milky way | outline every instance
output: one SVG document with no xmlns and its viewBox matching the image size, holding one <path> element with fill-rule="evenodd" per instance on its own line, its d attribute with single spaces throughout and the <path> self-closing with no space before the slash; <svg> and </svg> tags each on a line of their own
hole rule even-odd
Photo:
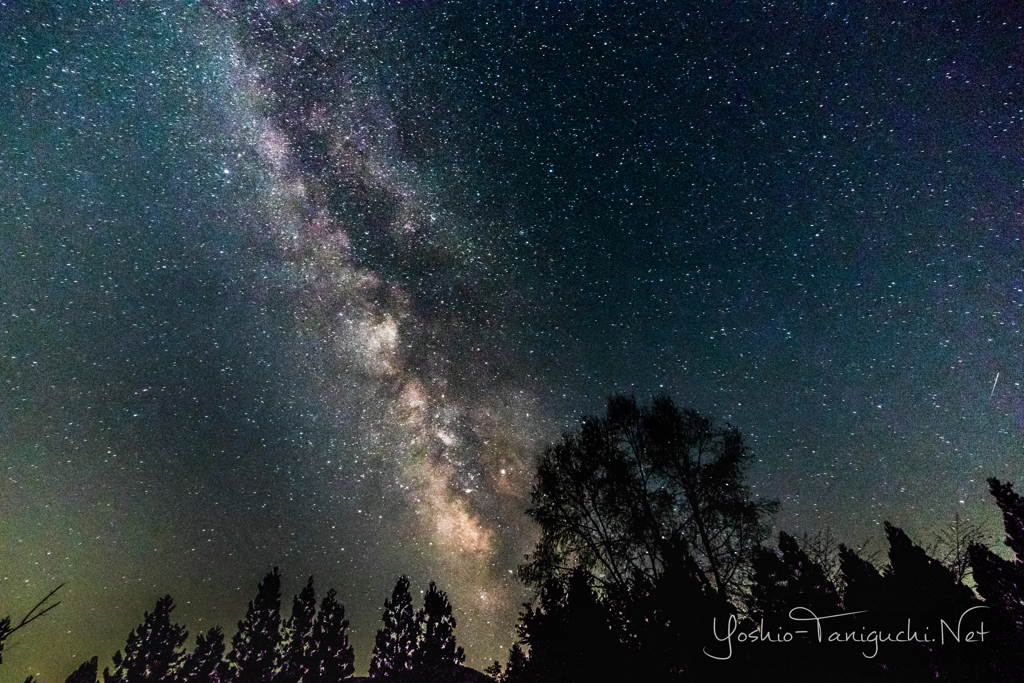
<svg viewBox="0 0 1024 683">
<path fill-rule="evenodd" d="M 208 3 L 0 3 L 1 88 L 13 106 L 0 121 L 0 614 L 19 614 L 64 580 L 63 604 L 5 648 L 1 680 L 59 680 L 94 654 L 102 667 L 159 597 L 169 592 L 192 635 L 219 624 L 230 634 L 264 573 L 280 565 L 288 600 L 313 573 L 320 594 L 334 586 L 351 619 L 357 670 L 365 672 L 384 600 L 402 572 L 419 592 L 433 579 L 450 593 L 470 665 L 505 659 L 525 590 L 511 575 L 537 536 L 525 515 L 534 459 L 561 431 L 602 410 L 609 393 L 659 393 L 741 428 L 755 456 L 752 490 L 783 503 L 776 525 L 797 534 L 827 527 L 857 545 L 890 519 L 922 541 L 957 512 L 991 519 L 985 476 L 1021 481 L 1024 442 L 1021 318 L 1024 305 L 1024 16 L 1020 4 L 789 7 L 762 3 L 514 3 L 491 9 L 442 3 Z"/>
<path fill-rule="evenodd" d="M 471 625 L 507 618 L 507 606 L 522 590 L 512 587 L 512 572 L 522 555 L 523 503 L 537 430 L 528 413 L 534 402 L 514 373 L 521 359 L 502 332 L 515 317 L 514 271 L 495 253 L 509 224 L 472 218 L 449 194 L 459 186 L 460 168 L 406 158 L 387 94 L 358 84 L 380 68 L 376 49 L 386 49 L 395 27 L 371 31 L 336 9 L 321 9 L 292 27 L 273 12 L 229 13 L 245 42 L 230 51 L 229 87 L 236 95 L 230 111 L 254 152 L 254 169 L 263 179 L 261 225 L 269 229 L 279 264 L 267 287 L 281 287 L 286 309 L 294 312 L 293 333 L 307 344 L 296 378 L 317 403 L 321 434 L 329 437 L 341 478 L 327 497 L 354 499 L 347 491 L 370 478 L 373 492 L 355 513 L 382 520 L 378 532 L 399 557 L 427 555 L 434 571 L 446 577 Z M 307 464 L 320 476 L 333 469 L 318 451 Z"/>
</svg>

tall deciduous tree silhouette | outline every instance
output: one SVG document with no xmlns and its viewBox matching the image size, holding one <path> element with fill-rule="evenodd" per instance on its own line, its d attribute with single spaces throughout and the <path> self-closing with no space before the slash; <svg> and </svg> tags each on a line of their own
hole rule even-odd
<svg viewBox="0 0 1024 683">
<path fill-rule="evenodd" d="M 737 598 L 753 552 L 770 533 L 765 519 L 777 509 L 777 501 L 755 501 L 745 481 L 744 472 L 749 456 L 738 429 L 721 427 L 692 410 L 679 410 L 668 396 L 657 396 L 649 407 L 639 407 L 633 398 L 618 396 L 610 398 L 605 418 L 586 418 L 579 428 L 548 449 L 540 461 L 529 514 L 541 527 L 541 539 L 518 573 L 523 581 L 538 588 L 551 579 L 563 579 L 577 569 L 588 573 L 600 588 L 625 592 L 638 575 L 656 583 L 663 571 L 669 546 L 682 547 L 694 560 L 704 582 L 722 597 Z"/>
<path fill-rule="evenodd" d="M 454 631 L 456 624 L 446 593 L 438 589 L 435 582 L 431 581 L 425 595 L 423 608 L 417 613 L 418 641 L 413 660 L 413 668 L 423 680 L 445 680 L 451 677 L 454 672 L 465 660 L 464 649 L 456 645 Z"/>
<path fill-rule="evenodd" d="M 185 658 L 183 646 L 188 634 L 183 627 L 171 623 L 170 614 L 174 607 L 172 598 L 168 595 L 159 599 L 153 612 L 145 614 L 143 623 L 129 634 L 123 656 L 120 650 L 113 656 L 114 670 L 105 669 L 103 675 L 105 683 L 139 683 L 175 681 Z"/>
<path fill-rule="evenodd" d="M 344 608 L 336 599 L 336 593 L 332 588 L 323 599 L 312 630 L 307 651 L 307 668 L 303 683 L 332 683 L 350 677 L 354 670 L 354 652 L 348 640 L 347 630 L 349 623 L 345 618 Z"/>
<path fill-rule="evenodd" d="M 369 671 L 371 678 L 377 678 L 394 676 L 412 669 L 414 655 L 417 645 L 417 626 L 410 593 L 408 577 L 402 575 L 397 582 L 390 600 L 386 600 L 383 616 L 384 627 L 377 632 L 375 645 Z"/>
<path fill-rule="evenodd" d="M 229 657 L 237 683 L 271 683 L 275 676 L 279 662 L 279 650 L 281 642 L 280 624 L 281 578 L 276 566 L 258 586 L 257 596 L 249 605 L 245 619 L 239 623 L 238 630 L 232 641 L 232 650 Z"/>
</svg>

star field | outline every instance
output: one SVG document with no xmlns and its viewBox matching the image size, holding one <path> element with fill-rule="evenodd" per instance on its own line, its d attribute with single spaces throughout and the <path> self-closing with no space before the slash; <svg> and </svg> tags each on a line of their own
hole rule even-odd
<svg viewBox="0 0 1024 683">
<path fill-rule="evenodd" d="M 230 633 L 266 570 L 281 566 L 286 604 L 313 573 L 320 595 L 333 586 L 351 621 L 357 673 L 365 673 L 383 603 L 399 574 L 410 574 L 414 594 L 433 579 L 451 596 L 469 666 L 507 658 L 525 589 L 510 574 L 537 537 L 525 515 L 534 459 L 548 442 L 604 406 L 608 394 L 668 392 L 678 403 L 739 426 L 755 456 L 752 489 L 783 504 L 775 524 L 795 534 L 831 527 L 839 538 L 858 545 L 889 519 L 923 542 L 958 509 L 977 519 L 994 517 L 984 478 L 1021 480 L 1024 443 L 1024 73 L 1024 9 L 1013 3 L 938 4 L 632 3 L 515 3 L 492 8 L 445 3 L 215 2 L 0 4 L 0 89 L 13 105 L 0 119 L 0 611 L 19 615 L 64 580 L 61 607 L 7 643 L 0 680 L 61 680 L 95 654 L 103 667 L 159 596 L 170 593 L 179 605 L 173 616 L 194 635 L 218 624 Z"/>
</svg>

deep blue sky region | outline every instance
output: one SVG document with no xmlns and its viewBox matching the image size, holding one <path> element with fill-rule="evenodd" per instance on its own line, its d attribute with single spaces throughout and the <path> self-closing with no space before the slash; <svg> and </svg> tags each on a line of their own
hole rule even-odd
<svg viewBox="0 0 1024 683">
<path fill-rule="evenodd" d="M 103 668 L 158 597 L 170 592 L 192 636 L 220 624 L 230 636 L 266 571 L 281 566 L 287 606 L 311 573 L 321 594 L 334 586 L 351 620 L 357 670 L 365 673 L 385 597 L 400 574 L 409 573 L 415 594 L 434 578 L 451 598 L 470 666 L 506 659 L 520 605 L 529 595 L 512 574 L 538 535 L 525 515 L 535 459 L 543 448 L 619 392 L 648 401 L 656 392 L 741 429 L 754 457 L 749 478 L 754 494 L 782 501 L 775 526 L 798 534 L 827 528 L 857 546 L 889 519 L 923 542 L 956 514 L 993 519 L 985 478 L 1021 480 L 1024 445 L 1024 7 L 1021 3 L 549 2 L 211 2 L 0 2 L 0 295 L 0 610 L 17 616 L 62 581 L 61 607 L 9 641 L 0 680 L 60 680 L 94 654 Z"/>
</svg>

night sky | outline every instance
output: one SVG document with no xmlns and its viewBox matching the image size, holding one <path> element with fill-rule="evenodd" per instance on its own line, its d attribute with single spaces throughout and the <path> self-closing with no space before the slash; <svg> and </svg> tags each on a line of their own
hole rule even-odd
<svg viewBox="0 0 1024 683">
<path fill-rule="evenodd" d="M 160 596 L 170 592 L 191 635 L 220 624 L 230 637 L 264 573 L 280 565 L 287 607 L 311 573 L 321 595 L 334 586 L 351 619 L 357 671 L 365 674 L 385 599 L 401 573 L 410 574 L 416 604 L 432 578 L 450 594 L 470 666 L 506 659 L 525 590 L 511 576 L 538 533 L 525 515 L 535 456 L 619 391 L 646 402 L 657 392 L 741 429 L 755 457 L 749 478 L 756 494 L 781 500 L 776 526 L 798 534 L 828 527 L 856 546 L 891 520 L 921 543 L 959 511 L 974 520 L 995 518 L 984 478 L 1024 480 L 1024 4 L 996 0 L 988 3 L 463 3 L 0 2 L 0 518 L 0 612 L 17 616 L 62 581 L 61 607 L 8 641 L 0 681 L 63 680 L 80 662 L 99 654 L 101 670 Z"/>
</svg>

